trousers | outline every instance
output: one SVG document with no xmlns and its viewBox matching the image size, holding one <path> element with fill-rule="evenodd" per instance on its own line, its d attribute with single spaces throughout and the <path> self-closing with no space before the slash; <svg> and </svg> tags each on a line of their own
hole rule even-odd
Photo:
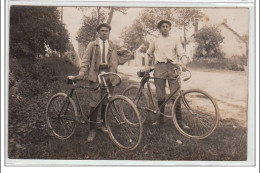
<svg viewBox="0 0 260 173">
<path fill-rule="evenodd" d="M 156 87 L 156 91 L 158 102 L 164 101 L 166 96 L 166 78 L 174 78 L 178 75 L 180 70 L 178 67 L 178 65 L 170 63 L 171 62 L 164 63 L 160 63 L 160 62 L 156 64 L 155 63 L 154 76 L 156 78 L 163 78 L 161 79 L 154 79 L 155 87 Z M 169 88 L 171 93 L 175 91 L 179 86 L 180 80 L 179 82 L 175 80 L 168 80 L 168 82 Z M 174 95 L 174 99 L 178 96 L 179 92 L 179 89 Z"/>
</svg>

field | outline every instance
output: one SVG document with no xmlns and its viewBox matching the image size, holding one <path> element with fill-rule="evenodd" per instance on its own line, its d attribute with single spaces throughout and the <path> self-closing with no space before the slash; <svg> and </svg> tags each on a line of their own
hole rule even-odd
<svg viewBox="0 0 260 173">
<path fill-rule="evenodd" d="M 13 119 L 9 119 L 9 140 L 8 157 L 14 159 L 55 159 L 96 160 L 170 160 L 175 161 L 182 160 L 227 161 L 243 161 L 247 159 L 247 78 L 244 72 L 237 73 L 231 72 L 218 72 L 192 71 L 193 76 L 191 80 L 183 84 L 183 88 L 199 88 L 207 91 L 217 100 L 220 110 L 221 119 L 219 125 L 214 133 L 206 139 L 202 140 L 189 139 L 181 135 L 174 127 L 172 120 L 167 121 L 164 126 L 151 126 L 152 122 L 156 119 L 156 115 L 151 115 L 144 125 L 143 139 L 137 149 L 133 151 L 125 151 L 116 147 L 110 139 L 108 135 L 98 131 L 95 141 L 91 143 L 86 143 L 86 139 L 88 134 L 89 125 L 79 125 L 74 135 L 70 138 L 66 140 L 59 140 L 50 135 L 45 124 L 45 107 L 50 97 L 57 92 L 67 92 L 71 86 L 65 83 L 63 78 L 52 83 L 52 90 L 46 90 L 44 94 L 35 96 L 31 98 L 23 105 L 11 111 Z M 120 93 L 128 86 L 133 84 L 138 85 L 139 80 L 135 75 L 138 68 L 132 69 L 120 66 L 119 71 L 123 77 L 123 82 L 120 86 L 116 88 L 115 92 Z M 87 92 L 81 91 L 82 94 L 80 98 L 84 104 L 84 113 L 88 110 Z"/>
</svg>

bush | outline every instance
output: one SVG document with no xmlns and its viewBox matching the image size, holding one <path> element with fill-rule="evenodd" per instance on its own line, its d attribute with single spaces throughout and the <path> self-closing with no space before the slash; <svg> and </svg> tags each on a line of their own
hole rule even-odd
<svg viewBox="0 0 260 173">
<path fill-rule="evenodd" d="M 28 61 L 19 59 L 10 58 L 9 88 L 11 92 L 15 88 L 16 93 L 8 93 L 11 95 L 15 95 L 19 94 L 22 97 L 28 97 L 32 95 L 36 95 L 41 93 L 46 90 L 46 87 L 58 77 L 64 77 L 69 74 L 74 74 L 78 72 L 78 68 L 69 60 L 65 59 L 61 59 L 56 56 L 52 56 L 48 58 L 43 57 Z"/>
<path fill-rule="evenodd" d="M 199 58 L 195 59 L 191 62 L 188 65 L 189 68 L 198 69 L 206 69 L 223 70 L 242 71 L 244 71 L 244 66 L 248 65 L 247 64 L 247 60 L 248 60 L 246 56 L 235 56 L 229 59 L 227 58 Z"/>
</svg>

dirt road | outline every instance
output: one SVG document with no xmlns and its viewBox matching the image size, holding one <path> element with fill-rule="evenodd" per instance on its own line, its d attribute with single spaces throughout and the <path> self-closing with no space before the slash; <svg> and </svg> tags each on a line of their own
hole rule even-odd
<svg viewBox="0 0 260 173">
<path fill-rule="evenodd" d="M 212 95 L 217 101 L 220 111 L 220 115 L 222 119 L 227 119 L 231 118 L 237 120 L 241 126 L 247 127 L 247 97 L 248 93 L 247 84 L 247 76 L 245 72 L 217 72 L 195 71 L 191 70 L 192 74 L 192 78 L 186 82 L 182 82 L 182 89 L 194 88 L 198 88 L 206 91 Z M 137 67 L 119 66 L 119 72 L 129 76 L 131 80 L 139 81 L 140 80 L 135 73 L 142 67 Z"/>
</svg>

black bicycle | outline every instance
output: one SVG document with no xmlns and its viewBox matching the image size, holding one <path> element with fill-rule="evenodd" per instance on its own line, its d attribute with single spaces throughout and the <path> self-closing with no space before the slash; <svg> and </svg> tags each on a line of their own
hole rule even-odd
<svg viewBox="0 0 260 173">
<path fill-rule="evenodd" d="M 158 115 L 162 115 L 168 118 L 172 118 L 175 126 L 180 133 L 185 136 L 188 137 L 200 139 L 203 139 L 211 135 L 216 128 L 218 124 L 219 118 L 219 109 L 216 102 L 212 96 L 206 92 L 200 89 L 194 89 L 182 90 L 180 86 L 181 78 L 184 82 L 191 78 L 191 73 L 187 68 L 185 73 L 181 71 L 183 70 L 176 68 L 175 70 L 180 73 L 175 78 L 171 78 L 167 80 L 175 80 L 179 83 L 179 87 L 175 91 L 170 94 L 163 104 L 159 108 L 157 105 L 153 95 L 151 89 L 150 79 L 162 79 L 160 78 L 151 77 L 150 74 L 154 69 L 153 67 L 149 67 L 139 71 L 137 74 L 141 79 L 139 86 L 130 86 L 123 91 L 122 95 L 126 96 L 132 100 L 137 106 L 141 114 L 142 122 L 143 124 L 150 112 Z M 176 119 L 176 114 L 181 114 L 181 121 Z M 163 113 L 160 112 L 160 108 L 165 106 L 165 112 Z M 175 99 L 174 96 L 179 90 L 178 96 Z"/>
<path fill-rule="evenodd" d="M 141 121 L 140 114 L 135 104 L 128 98 L 122 95 L 112 96 L 109 90 L 107 82 L 105 77 L 112 77 L 118 81 L 116 87 L 121 83 L 121 77 L 115 73 L 109 72 L 107 73 L 103 73 L 98 75 L 99 86 L 94 87 L 78 85 L 78 80 L 76 76 L 68 76 L 68 83 L 73 85 L 72 88 L 68 94 L 64 93 L 58 93 L 52 96 L 47 105 L 46 112 L 46 118 L 48 127 L 55 136 L 60 139 L 68 139 L 74 134 L 76 127 L 78 123 L 90 123 L 90 118 L 93 114 L 93 113 L 106 98 L 108 102 L 106 107 L 105 116 L 105 120 L 109 135 L 111 139 L 118 147 L 129 150 L 134 150 L 139 144 L 141 140 L 143 127 Z M 92 90 L 105 89 L 106 93 L 92 112 L 88 115 L 86 120 L 79 120 L 79 117 L 77 107 L 79 108 L 81 117 L 84 116 L 80 102 L 77 92 L 78 88 Z M 76 103 L 72 97 L 75 95 Z M 103 123 L 98 121 L 93 123 Z M 130 121 L 135 123 L 129 123 Z"/>
</svg>

